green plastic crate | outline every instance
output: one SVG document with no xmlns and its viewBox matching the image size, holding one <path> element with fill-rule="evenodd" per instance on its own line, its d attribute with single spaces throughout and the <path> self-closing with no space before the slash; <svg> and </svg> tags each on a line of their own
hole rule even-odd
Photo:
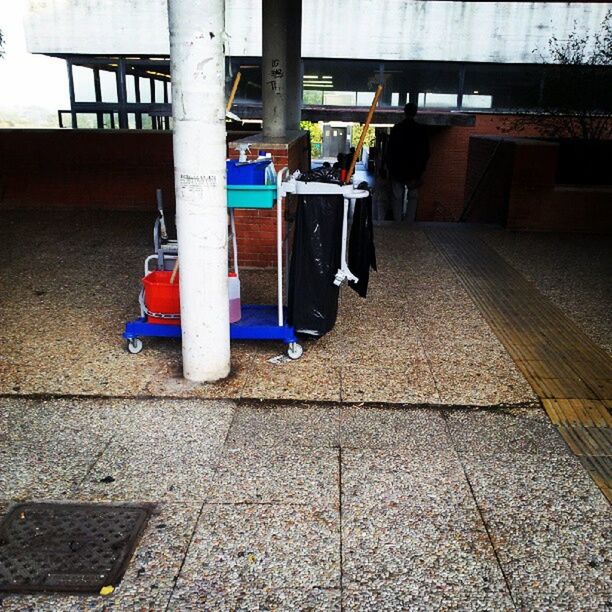
<svg viewBox="0 0 612 612">
<path fill-rule="evenodd" d="M 273 208 L 277 193 L 277 185 L 227 185 L 227 206 L 231 208 L 247 208 L 268 209 Z"/>
</svg>

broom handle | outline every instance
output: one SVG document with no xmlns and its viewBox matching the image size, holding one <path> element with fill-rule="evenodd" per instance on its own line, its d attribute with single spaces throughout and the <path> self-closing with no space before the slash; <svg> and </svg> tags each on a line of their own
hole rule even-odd
<svg viewBox="0 0 612 612">
<path fill-rule="evenodd" d="M 355 168 L 358 157 L 359 158 L 367 132 L 369 128 L 374 112 L 383 89 L 383 85 L 379 83 L 373 100 L 357 147 L 353 156 L 346 178 L 345 184 L 349 184 Z"/>
<path fill-rule="evenodd" d="M 233 103 L 241 77 L 241 73 L 239 70 L 236 74 L 232 87 L 228 100 L 226 107 L 226 112 L 229 112 L 233 104 Z"/>
</svg>

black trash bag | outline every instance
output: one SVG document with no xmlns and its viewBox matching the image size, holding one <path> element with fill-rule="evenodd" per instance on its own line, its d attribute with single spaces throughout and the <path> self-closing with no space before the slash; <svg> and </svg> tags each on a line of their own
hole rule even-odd
<svg viewBox="0 0 612 612">
<path fill-rule="evenodd" d="M 324 167 L 319 167 L 303 173 L 298 177 L 297 181 L 308 182 L 314 182 L 329 183 L 341 185 L 340 172 L 340 168 Z"/>
<path fill-rule="evenodd" d="M 335 276 L 340 266 L 343 213 L 343 197 L 339 195 L 313 195 L 299 197 L 297 206 L 293 248 L 290 267 L 288 298 L 288 320 L 298 333 L 318 337 L 322 336 L 333 328 L 337 316 L 339 289 L 334 283 Z"/>
<path fill-rule="evenodd" d="M 374 241 L 372 214 L 372 199 L 371 195 L 366 198 L 356 200 L 349 239 L 348 258 L 348 265 L 351 272 L 358 278 L 357 282 L 349 281 L 349 286 L 365 299 L 367 295 L 370 269 L 377 271 L 376 257 Z M 359 185 L 360 189 L 365 187 Z"/>
</svg>

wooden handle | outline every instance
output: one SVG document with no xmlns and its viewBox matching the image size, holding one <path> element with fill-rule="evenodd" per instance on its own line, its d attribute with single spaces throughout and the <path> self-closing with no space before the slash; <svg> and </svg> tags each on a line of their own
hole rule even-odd
<svg viewBox="0 0 612 612">
<path fill-rule="evenodd" d="M 179 260 L 177 256 L 174 266 L 170 279 L 170 284 L 174 284 L 176 276 L 179 270 Z"/>
<path fill-rule="evenodd" d="M 239 70 L 236 74 L 232 87 L 228 100 L 226 107 L 226 112 L 229 112 L 233 104 L 233 103 L 241 77 L 241 73 Z"/>
<path fill-rule="evenodd" d="M 379 83 L 373 100 L 357 147 L 354 154 L 346 177 L 345 184 L 349 184 L 355 168 L 358 157 L 359 158 L 367 132 L 371 122 L 374 112 L 383 89 L 383 85 Z"/>
</svg>

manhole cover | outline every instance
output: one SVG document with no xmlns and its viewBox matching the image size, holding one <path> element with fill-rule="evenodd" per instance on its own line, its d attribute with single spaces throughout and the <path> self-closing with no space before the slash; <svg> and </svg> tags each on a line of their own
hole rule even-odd
<svg viewBox="0 0 612 612">
<path fill-rule="evenodd" d="M 102 587 L 117 584 L 123 575 L 136 544 L 137 540 L 149 518 L 150 508 L 139 506 L 119 506 L 88 504 L 76 504 L 28 503 L 12 507 L 0 525 L 0 591 L 28 591 L 99 592 Z"/>
</svg>

